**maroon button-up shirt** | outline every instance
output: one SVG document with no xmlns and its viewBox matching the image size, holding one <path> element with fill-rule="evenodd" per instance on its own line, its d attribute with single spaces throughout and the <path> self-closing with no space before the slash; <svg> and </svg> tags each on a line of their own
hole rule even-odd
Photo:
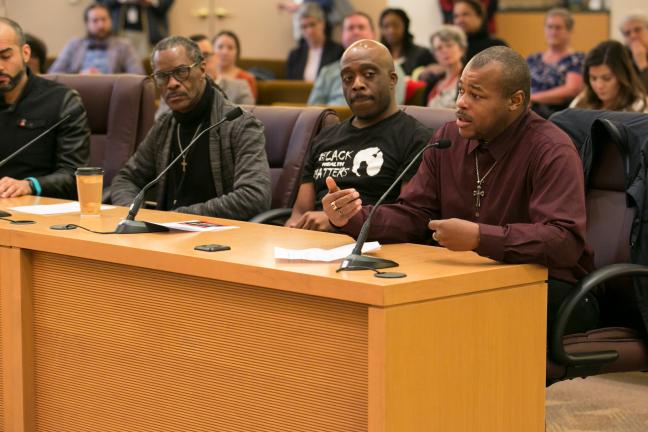
<svg viewBox="0 0 648 432">
<path fill-rule="evenodd" d="M 381 206 L 374 216 L 369 238 L 388 243 L 411 242 L 428 243 L 431 235 L 426 225 L 430 219 L 460 218 L 478 223 L 480 231 L 478 254 L 506 263 L 536 263 L 548 267 L 550 277 L 569 282 L 575 282 L 593 269 L 593 253 L 585 242 L 586 222 L 585 198 L 582 166 L 578 153 L 567 135 L 556 126 L 528 110 L 499 136 L 488 143 L 462 138 L 454 121 L 446 124 L 435 133 L 434 140 L 445 138 L 452 140 L 451 148 L 441 150 L 434 148 L 426 151 L 418 171 L 404 189 L 396 204 Z M 366 206 L 341 229 L 355 237 L 372 207 Z M 494 166 L 481 185 L 484 195 L 480 197 L 479 217 L 476 213 L 477 182 L 475 157 L 478 158 L 480 179 Z"/>
</svg>

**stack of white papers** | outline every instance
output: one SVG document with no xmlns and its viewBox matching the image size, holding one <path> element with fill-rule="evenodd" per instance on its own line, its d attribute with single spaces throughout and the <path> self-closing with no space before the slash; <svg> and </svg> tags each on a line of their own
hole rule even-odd
<svg viewBox="0 0 648 432">
<path fill-rule="evenodd" d="M 317 261 L 330 262 L 342 259 L 348 256 L 353 251 L 355 244 L 352 243 L 328 250 L 317 248 L 303 249 L 299 250 L 276 247 L 274 249 L 274 255 L 276 259 L 298 260 Z M 365 253 L 380 249 L 380 245 L 379 242 L 368 242 L 363 245 L 362 249 L 362 253 Z"/>
</svg>

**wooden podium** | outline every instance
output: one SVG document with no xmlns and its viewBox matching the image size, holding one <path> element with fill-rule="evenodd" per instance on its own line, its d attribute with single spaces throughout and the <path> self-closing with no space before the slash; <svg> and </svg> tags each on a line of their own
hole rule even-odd
<svg viewBox="0 0 648 432">
<path fill-rule="evenodd" d="M 273 257 L 273 246 L 293 248 L 333 247 L 352 242 L 348 236 L 210 219 L 239 229 L 209 233 L 164 233 L 137 235 L 101 235 L 79 230 L 55 231 L 48 228 L 55 224 L 75 223 L 97 230 L 112 230 L 127 210 L 116 207 L 95 218 L 77 215 L 35 216 L 13 212 L 16 219 L 34 219 L 36 224 L 18 226 L 0 220 L 0 276 L 2 383 L 0 413 L 5 432 L 42 431 L 156 431 L 229 431 L 512 432 L 539 432 L 544 430 L 546 269 L 530 265 L 503 265 L 470 253 L 455 253 L 439 248 L 408 244 L 385 245 L 376 255 L 398 261 L 406 279 L 377 279 L 368 271 L 335 273 L 338 264 L 279 261 Z M 195 220 L 195 216 L 142 210 L 139 218 L 151 221 Z M 43 198 L 26 197 L 0 201 L 0 208 L 57 201 Z M 193 246 L 207 243 L 228 244 L 232 251 L 210 253 L 194 251 Z"/>
</svg>

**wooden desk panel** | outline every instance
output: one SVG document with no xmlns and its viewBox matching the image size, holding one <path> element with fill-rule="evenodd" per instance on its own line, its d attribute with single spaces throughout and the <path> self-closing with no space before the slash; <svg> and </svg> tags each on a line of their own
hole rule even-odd
<svg viewBox="0 0 648 432">
<path fill-rule="evenodd" d="M 38 431 L 247 431 L 362 431 L 367 429 L 367 313 L 362 305 L 247 286 L 44 253 L 35 253 L 33 262 L 35 365 L 36 422 Z"/>
</svg>

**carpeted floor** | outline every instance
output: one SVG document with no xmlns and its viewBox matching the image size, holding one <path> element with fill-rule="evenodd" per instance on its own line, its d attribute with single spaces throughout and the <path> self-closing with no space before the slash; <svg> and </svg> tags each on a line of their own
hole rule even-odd
<svg viewBox="0 0 648 432">
<path fill-rule="evenodd" d="M 625 374 L 613 374 L 561 382 L 553 385 L 547 389 L 546 398 L 546 432 L 648 432 L 648 373 L 627 373 Z"/>
</svg>

